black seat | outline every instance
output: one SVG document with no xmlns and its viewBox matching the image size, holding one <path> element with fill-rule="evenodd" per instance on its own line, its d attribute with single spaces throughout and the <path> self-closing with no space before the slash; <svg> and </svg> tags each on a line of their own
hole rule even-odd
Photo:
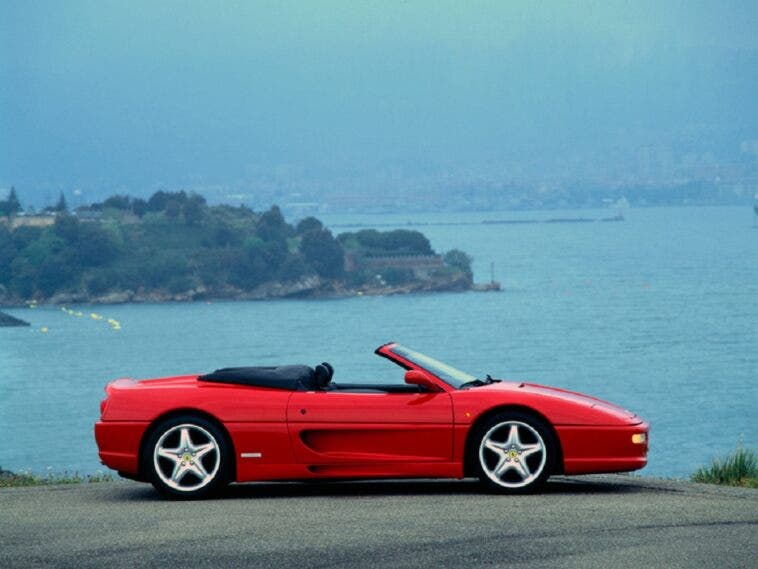
<svg viewBox="0 0 758 569">
<path fill-rule="evenodd" d="M 249 367 L 235 367 L 219 369 L 211 373 L 199 376 L 197 380 L 212 382 L 237 384 L 291 390 L 312 390 L 316 388 L 316 373 L 313 368 L 303 365 L 285 365 L 283 366 Z M 325 367 L 321 373 L 328 376 L 328 371 Z"/>
</svg>

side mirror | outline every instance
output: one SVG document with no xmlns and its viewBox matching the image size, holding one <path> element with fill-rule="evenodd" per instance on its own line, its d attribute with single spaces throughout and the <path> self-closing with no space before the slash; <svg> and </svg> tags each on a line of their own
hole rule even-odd
<svg viewBox="0 0 758 569">
<path fill-rule="evenodd" d="M 431 391 L 441 391 L 438 385 L 434 380 L 427 372 L 420 370 L 409 370 L 405 373 L 404 380 L 406 384 L 417 385 L 425 388 Z"/>
</svg>

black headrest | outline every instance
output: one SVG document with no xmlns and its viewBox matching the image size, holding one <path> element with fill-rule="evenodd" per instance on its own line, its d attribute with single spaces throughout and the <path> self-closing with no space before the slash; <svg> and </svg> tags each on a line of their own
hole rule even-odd
<svg viewBox="0 0 758 569">
<path fill-rule="evenodd" d="M 331 379 L 331 375 L 328 368 L 322 364 L 318 364 L 314 369 L 315 373 L 314 378 L 315 389 L 323 389 L 327 386 Z"/>
<path fill-rule="evenodd" d="M 333 367 L 330 363 L 326 362 L 322 362 L 321 365 L 327 368 L 327 369 L 329 373 L 329 380 L 330 382 L 333 378 L 334 373 L 334 369 Z"/>
</svg>

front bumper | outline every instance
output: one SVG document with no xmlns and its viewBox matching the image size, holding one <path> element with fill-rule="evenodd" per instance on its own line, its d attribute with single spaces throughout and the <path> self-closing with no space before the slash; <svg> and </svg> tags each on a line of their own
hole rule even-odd
<svg viewBox="0 0 758 569">
<path fill-rule="evenodd" d="M 637 470 L 646 466 L 649 441 L 649 424 L 642 420 L 639 424 L 620 426 L 555 426 L 559 438 L 563 455 L 563 474 L 582 474 L 620 472 Z"/>
</svg>

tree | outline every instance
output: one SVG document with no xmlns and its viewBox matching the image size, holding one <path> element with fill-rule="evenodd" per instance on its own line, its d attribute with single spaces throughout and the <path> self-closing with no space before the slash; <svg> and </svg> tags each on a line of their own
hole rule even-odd
<svg viewBox="0 0 758 569">
<path fill-rule="evenodd" d="M 16 193 L 15 187 L 12 186 L 9 195 L 7 202 L 8 202 L 8 208 L 11 215 L 20 212 L 22 209 L 21 205 Z"/>
<path fill-rule="evenodd" d="M 69 244 L 75 246 L 79 240 L 79 232 L 81 224 L 77 218 L 69 214 L 65 214 L 56 217 L 53 229 L 56 235 L 61 238 Z"/>
<path fill-rule="evenodd" d="M 403 254 L 426 255 L 432 255 L 434 252 L 428 239 L 420 231 L 398 229 L 393 231 L 383 233 L 385 249 L 392 251 L 397 251 Z"/>
<path fill-rule="evenodd" d="M 68 208 L 65 197 L 62 191 L 61 191 L 59 199 L 57 203 L 53 209 L 57 212 L 64 212 L 68 211 Z"/>
<path fill-rule="evenodd" d="M 181 205 L 179 201 L 173 199 L 169 199 L 165 204 L 165 214 L 170 218 L 176 218 L 181 212 Z"/>
<path fill-rule="evenodd" d="M 120 210 L 129 210 L 131 207 L 131 198 L 127 195 L 113 195 L 106 199 L 103 203 L 103 208 L 110 208 Z"/>
<path fill-rule="evenodd" d="M 147 207 L 148 211 L 156 212 L 165 211 L 170 201 L 176 202 L 177 206 L 182 206 L 187 200 L 187 194 L 182 190 L 178 192 L 168 192 L 159 190 L 150 197 L 147 203 Z"/>
<path fill-rule="evenodd" d="M 356 244 L 361 253 L 371 256 L 398 255 L 433 255 L 434 252 L 428 239 L 421 233 L 417 231 L 400 229 L 386 232 L 382 232 L 372 229 L 368 229 L 352 233 L 344 233 L 339 235 L 338 239 L 343 245 L 350 247 Z"/>
<path fill-rule="evenodd" d="M 13 239 L 11 231 L 4 224 L 0 224 L 0 284 L 9 284 L 11 277 L 11 264 L 18 252 Z"/>
<path fill-rule="evenodd" d="M 191 194 L 187 201 L 182 207 L 182 211 L 184 215 L 185 221 L 188 225 L 199 225 L 203 218 L 206 207 L 206 202 L 204 198 L 197 194 Z"/>
<path fill-rule="evenodd" d="M 314 217 L 306 217 L 299 222 L 296 227 L 296 232 L 298 236 L 302 235 L 311 231 L 318 231 L 324 228 L 323 226 L 320 220 L 319 220 Z"/>
<path fill-rule="evenodd" d="M 12 186 L 6 200 L 0 202 L 0 215 L 12 216 L 22 210 L 20 202 L 17 196 L 15 188 Z"/>
<path fill-rule="evenodd" d="M 280 241 L 285 242 L 287 238 L 292 234 L 292 227 L 287 224 L 278 206 L 274 205 L 267 211 L 263 213 L 258 221 L 256 229 L 256 235 L 265 241 Z"/>
<path fill-rule="evenodd" d="M 464 252 L 458 249 L 454 249 L 447 252 L 443 258 L 445 265 L 460 271 L 471 281 L 473 278 L 473 273 L 471 267 L 472 258 Z"/>
<path fill-rule="evenodd" d="M 148 206 L 147 202 L 143 199 L 139 198 L 134 198 L 132 201 L 132 212 L 137 216 L 141 218 L 148 210 Z"/>
<path fill-rule="evenodd" d="M 318 275 L 327 278 L 340 278 L 344 273 L 344 250 L 338 241 L 335 240 L 329 230 L 323 229 L 316 231 L 311 231 L 303 235 L 300 247 L 302 253 L 307 262 L 311 265 Z"/>
<path fill-rule="evenodd" d="M 236 228 L 232 225 L 214 217 L 209 224 L 205 245 L 211 247 L 223 247 L 227 248 L 231 246 L 238 246 L 242 244 L 244 240 L 244 233 Z"/>
<path fill-rule="evenodd" d="M 98 224 L 81 224 L 79 230 L 78 242 L 75 249 L 81 265 L 93 267 L 107 265 L 117 258 L 119 251 L 119 247 L 112 233 Z"/>
</svg>

